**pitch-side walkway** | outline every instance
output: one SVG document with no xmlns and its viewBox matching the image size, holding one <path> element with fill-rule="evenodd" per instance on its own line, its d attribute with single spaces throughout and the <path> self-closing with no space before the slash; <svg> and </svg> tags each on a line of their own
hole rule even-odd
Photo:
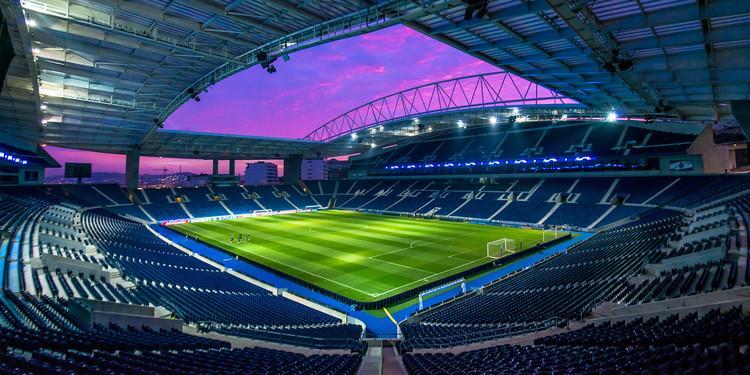
<svg viewBox="0 0 750 375">
<path fill-rule="evenodd" d="M 397 352 L 394 346 L 385 346 L 383 349 L 383 374 L 392 375 L 409 375 L 403 363 L 401 356 Z"/>
<path fill-rule="evenodd" d="M 373 345 L 371 344 L 368 348 L 367 352 L 363 357 L 361 366 L 358 370 L 357 375 L 379 375 L 383 374 L 383 347 L 380 345 Z"/>
<path fill-rule="evenodd" d="M 498 268 L 494 271 L 472 280 L 466 283 L 467 289 L 469 291 L 476 289 L 494 280 L 496 280 L 510 273 L 529 267 L 540 260 L 551 255 L 561 252 L 576 243 L 587 239 L 594 235 L 591 233 L 579 233 L 577 237 L 543 250 L 535 254 L 517 261 L 508 265 Z M 427 307 L 438 303 L 459 294 L 460 289 L 456 288 L 453 292 L 441 294 L 424 300 L 424 306 Z M 414 312 L 418 310 L 418 305 L 416 304 L 392 314 L 397 321 L 401 321 L 405 319 Z"/>
<path fill-rule="evenodd" d="M 382 338 L 394 338 L 397 333 L 397 326 L 387 317 L 376 317 L 364 311 L 352 311 L 349 305 L 289 280 L 215 248 L 197 241 L 187 238 L 183 235 L 155 223 L 152 228 L 172 241 L 222 265 L 278 288 L 283 288 L 295 294 L 345 313 L 364 322 L 369 330 Z M 535 254 L 519 260 L 466 283 L 467 290 L 472 290 L 515 271 L 529 267 L 541 259 L 562 251 L 578 242 L 588 239 L 594 233 L 580 233 L 577 237 L 543 250 Z M 455 288 L 424 300 L 424 306 L 427 307 L 454 297 L 460 293 L 460 288 Z M 397 312 L 391 312 L 394 319 L 400 322 L 419 309 L 416 303 Z"/>
</svg>

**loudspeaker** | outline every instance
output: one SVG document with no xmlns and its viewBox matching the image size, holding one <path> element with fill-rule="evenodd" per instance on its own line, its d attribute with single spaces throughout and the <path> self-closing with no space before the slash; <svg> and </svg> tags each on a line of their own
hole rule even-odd
<svg viewBox="0 0 750 375">
<path fill-rule="evenodd" d="M 5 78 L 10 65 L 15 55 L 7 24 L 1 10 L 0 13 L 0 89 L 4 84 Z"/>
</svg>

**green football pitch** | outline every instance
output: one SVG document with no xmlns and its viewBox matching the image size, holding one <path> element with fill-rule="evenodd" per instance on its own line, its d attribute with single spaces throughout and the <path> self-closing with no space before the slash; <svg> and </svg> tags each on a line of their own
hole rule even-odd
<svg viewBox="0 0 750 375">
<path fill-rule="evenodd" d="M 347 211 L 322 210 L 314 212 L 255 217 L 220 221 L 211 221 L 174 225 L 170 228 L 232 253 L 303 280 L 322 288 L 361 302 L 377 301 L 433 281 L 438 280 L 493 260 L 487 257 L 487 242 L 505 238 L 516 240 L 516 251 L 521 251 L 542 241 L 542 230 L 516 228 L 369 214 Z M 250 240 L 237 241 L 238 234 L 250 234 Z"/>
</svg>

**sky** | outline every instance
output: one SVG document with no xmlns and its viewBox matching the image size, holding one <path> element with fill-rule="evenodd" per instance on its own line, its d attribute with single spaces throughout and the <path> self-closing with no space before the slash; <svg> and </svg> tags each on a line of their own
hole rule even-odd
<svg viewBox="0 0 750 375">
<path fill-rule="evenodd" d="M 276 73 L 270 74 L 256 66 L 221 81 L 200 96 L 201 102 L 191 101 L 183 105 L 165 121 L 165 129 L 214 132 L 218 133 L 299 138 L 335 117 L 371 100 L 405 89 L 427 83 L 469 75 L 497 71 L 497 68 L 403 26 L 396 26 L 383 30 L 315 47 L 295 53 L 287 63 L 278 59 Z M 92 162 L 93 172 L 124 172 L 124 156 L 94 153 L 51 147 L 46 147 L 47 151 L 59 162 Z M 211 173 L 211 160 L 183 160 L 142 157 L 140 167 L 140 173 L 159 173 L 157 169 L 168 168 L 170 173 L 181 170 L 197 173 Z M 62 175 L 62 168 L 49 170 L 48 175 Z M 221 169 L 226 170 L 226 163 L 222 163 Z"/>
</svg>

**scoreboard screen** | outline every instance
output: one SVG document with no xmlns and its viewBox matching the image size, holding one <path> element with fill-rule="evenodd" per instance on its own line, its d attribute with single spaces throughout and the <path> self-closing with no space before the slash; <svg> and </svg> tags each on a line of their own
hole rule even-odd
<svg viewBox="0 0 750 375">
<path fill-rule="evenodd" d="M 64 178 L 91 178 L 91 163 L 65 163 Z"/>
</svg>

